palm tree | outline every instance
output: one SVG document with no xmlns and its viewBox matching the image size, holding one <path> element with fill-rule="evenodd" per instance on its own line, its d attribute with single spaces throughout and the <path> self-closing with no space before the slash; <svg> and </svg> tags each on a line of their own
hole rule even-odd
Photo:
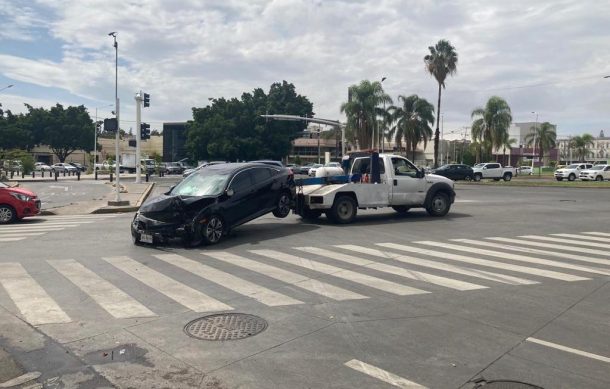
<svg viewBox="0 0 610 389">
<path fill-rule="evenodd" d="M 379 107 L 385 102 L 387 104 L 392 104 L 392 99 L 384 92 L 380 82 L 371 82 L 367 80 L 363 80 L 359 85 L 353 85 L 348 88 L 348 101 L 341 105 L 341 112 L 346 113 L 347 119 L 347 128 L 354 136 L 360 149 L 367 149 L 373 147 L 373 135 L 375 130 L 378 126 L 377 119 L 383 109 Z"/>
<path fill-rule="evenodd" d="M 503 141 L 512 121 L 512 117 L 511 110 L 507 102 L 503 99 L 497 96 L 492 96 L 487 102 L 484 108 L 480 107 L 473 110 L 471 116 L 474 120 L 472 124 L 473 137 L 475 134 L 475 130 L 481 142 L 485 147 L 487 155 L 491 155 L 492 149 L 498 149 L 502 147 Z"/>
<path fill-rule="evenodd" d="M 554 126 L 547 122 L 543 122 L 539 126 L 531 128 L 532 132 L 526 135 L 524 140 L 528 146 L 532 146 L 538 149 L 538 153 L 539 161 L 542 162 L 545 153 L 555 147 L 556 147 L 556 132 Z"/>
<path fill-rule="evenodd" d="M 391 113 L 392 120 L 395 124 L 389 132 L 394 135 L 395 141 L 399 148 L 402 146 L 402 139 L 405 139 L 407 146 L 407 152 L 411 151 L 413 161 L 415 158 L 415 151 L 419 143 L 423 141 L 425 149 L 428 140 L 432 138 L 433 134 L 431 126 L 434 124 L 434 106 L 426 100 L 416 95 L 412 95 L 407 97 L 399 95 L 398 100 L 402 102 L 402 106 L 392 106 L 388 109 Z"/>
<path fill-rule="evenodd" d="M 573 137 L 570 142 L 570 147 L 574 149 L 577 156 L 580 162 L 584 162 L 587 156 L 592 153 L 587 149 L 594 144 L 592 135 L 588 134 L 584 134 L 582 135 Z"/>
<path fill-rule="evenodd" d="M 444 89 L 446 76 L 455 74 L 457 70 L 458 54 L 448 40 L 439 40 L 437 44 L 429 47 L 430 54 L 426 55 L 424 59 L 427 71 L 438 81 L 438 100 L 437 105 L 436 128 L 434 138 L 434 167 L 438 167 L 438 155 L 440 131 L 439 128 L 439 123 L 441 111 L 441 85 Z"/>
<path fill-rule="evenodd" d="M 512 145 L 516 143 L 516 139 L 512 138 L 509 138 L 509 134 L 506 131 L 503 135 L 502 148 L 503 146 L 503 161 L 505 161 L 506 150 L 507 146 L 509 150 L 509 158 L 508 165 L 512 166 L 511 159 L 511 155 L 510 150 L 512 149 Z"/>
</svg>

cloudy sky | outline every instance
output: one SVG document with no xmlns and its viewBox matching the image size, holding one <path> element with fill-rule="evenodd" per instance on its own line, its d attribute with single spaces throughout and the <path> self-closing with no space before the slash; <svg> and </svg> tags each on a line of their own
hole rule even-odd
<svg viewBox="0 0 610 389">
<path fill-rule="evenodd" d="M 588 132 L 597 137 L 601 129 L 610 134 L 610 79 L 602 78 L 610 73 L 610 2 L 606 0 L 524 0 L 455 0 L 272 0 L 0 0 L 0 89 L 13 83 L 14 87 L 0 91 L 0 103 L 15 112 L 24 111 L 23 103 L 47 107 L 59 102 L 64 105 L 85 105 L 93 116 L 97 106 L 100 117 L 109 117 L 114 96 L 114 47 L 109 32 L 116 31 L 119 45 L 119 91 L 122 128 L 129 128 L 135 121 L 134 95 L 139 89 L 151 94 L 151 107 L 143 111 L 143 120 L 152 123 L 152 128 L 161 128 L 161 122 L 191 120 L 191 108 L 208 105 L 208 98 L 235 97 L 260 86 L 267 91 L 272 82 L 287 80 L 312 101 L 316 117 L 344 120 L 339 107 L 347 98 L 347 87 L 364 79 L 379 80 L 385 76 L 384 88 L 396 101 L 397 95 L 419 94 L 436 105 L 437 83 L 425 70 L 423 60 L 429 46 L 444 38 L 455 46 L 459 56 L 457 75 L 447 80 L 441 104 L 445 135 L 470 124 L 470 112 L 495 94 L 508 100 L 515 122 L 534 121 L 536 111 L 540 120 L 558 124 L 558 135 L 572 135 Z"/>
</svg>

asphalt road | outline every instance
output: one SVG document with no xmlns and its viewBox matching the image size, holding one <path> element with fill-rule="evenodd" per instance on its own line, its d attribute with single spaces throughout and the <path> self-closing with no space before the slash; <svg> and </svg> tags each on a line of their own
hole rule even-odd
<svg viewBox="0 0 610 389">
<path fill-rule="evenodd" d="M 98 199 L 102 199 L 112 189 L 107 181 L 84 180 L 80 181 L 75 180 L 73 181 L 41 182 L 26 182 L 20 183 L 20 187 L 30 190 L 37 194 L 41 200 L 43 209 L 49 210 L 57 207 L 61 207 L 69 205 L 73 203 Z"/>
<path fill-rule="evenodd" d="M 129 234 L 131 215 L 39 217 L 15 226 L 0 228 L 0 243 L 0 324 L 0 345 L 31 371 L 41 371 L 40 381 L 91 388 L 111 384 L 118 387 L 289 388 L 390 388 L 394 387 L 473 388 L 473 380 L 516 380 L 548 388 L 608 388 L 610 384 L 610 284 L 610 234 L 607 217 L 610 212 L 610 190 L 596 189 L 502 187 L 459 184 L 457 201 L 446 218 L 431 218 L 421 209 L 400 216 L 391 210 L 363 211 L 352 226 L 335 226 L 322 217 L 317 223 L 306 223 L 293 215 L 281 220 L 268 215 L 238 228 L 218 246 L 186 249 L 177 244 L 157 247 L 133 247 Z M 235 312 L 255 315 L 267 321 L 266 330 L 241 340 L 213 341 L 196 339 L 185 334 L 186 323 L 209 314 Z M 172 180 L 158 181 L 157 193 L 172 185 Z"/>
</svg>

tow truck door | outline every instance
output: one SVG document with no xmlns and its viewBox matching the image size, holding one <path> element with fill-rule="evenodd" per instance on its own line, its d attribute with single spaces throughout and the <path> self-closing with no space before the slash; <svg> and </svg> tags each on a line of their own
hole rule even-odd
<svg viewBox="0 0 610 389">
<path fill-rule="evenodd" d="M 391 157 L 393 176 L 391 184 L 392 192 L 390 201 L 392 205 L 422 205 L 425 199 L 426 189 L 426 181 L 424 177 L 420 178 L 417 177 L 418 168 L 405 158 L 397 157 Z"/>
</svg>

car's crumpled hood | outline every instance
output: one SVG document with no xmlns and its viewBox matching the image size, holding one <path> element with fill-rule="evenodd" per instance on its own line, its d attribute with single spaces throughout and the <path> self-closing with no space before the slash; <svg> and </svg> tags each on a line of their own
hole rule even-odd
<svg viewBox="0 0 610 389">
<path fill-rule="evenodd" d="M 139 208 L 139 213 L 147 217 L 147 218 L 160 220 L 168 222 L 171 220 L 175 220 L 184 218 L 192 207 L 189 206 L 196 204 L 195 210 L 200 210 L 216 201 L 216 197 L 204 196 L 181 196 L 164 194 L 148 200 Z"/>
</svg>

